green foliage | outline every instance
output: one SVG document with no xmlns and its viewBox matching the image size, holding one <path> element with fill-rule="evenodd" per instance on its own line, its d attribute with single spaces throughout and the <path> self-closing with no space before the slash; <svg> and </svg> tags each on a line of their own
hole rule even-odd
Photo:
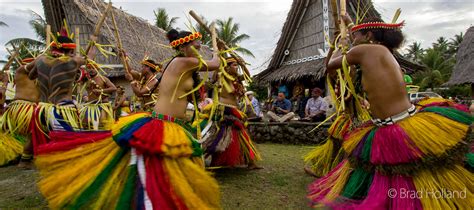
<svg viewBox="0 0 474 210">
<path fill-rule="evenodd" d="M 175 24 L 178 17 L 172 17 L 170 18 L 168 14 L 164 8 L 159 8 L 155 11 L 153 11 L 155 16 L 155 26 L 156 26 L 166 31 L 168 31 L 172 29 L 174 24 Z"/>
<path fill-rule="evenodd" d="M 261 86 L 254 82 L 252 82 L 247 86 L 247 90 L 249 91 L 253 91 L 255 93 L 255 97 L 261 102 L 266 100 L 268 95 L 267 94 L 267 88 L 265 86 Z"/>
<path fill-rule="evenodd" d="M 470 97 L 471 95 L 471 88 L 469 84 L 465 85 L 462 85 L 452 86 L 446 89 L 434 89 L 434 91 L 444 97 Z"/>
</svg>

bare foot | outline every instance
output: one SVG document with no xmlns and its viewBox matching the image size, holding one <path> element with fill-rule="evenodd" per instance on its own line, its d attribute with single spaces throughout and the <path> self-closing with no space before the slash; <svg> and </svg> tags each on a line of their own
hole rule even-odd
<svg viewBox="0 0 474 210">
<path fill-rule="evenodd" d="M 18 167 L 25 170 L 30 170 L 34 169 L 34 165 L 32 160 L 26 160 L 22 159 L 17 166 Z"/>
<path fill-rule="evenodd" d="M 264 167 L 256 165 L 257 164 L 249 164 L 247 168 L 247 169 L 252 170 L 260 169 L 264 169 Z"/>
<path fill-rule="evenodd" d="M 314 172 L 309 166 L 305 166 L 307 167 L 304 167 L 304 171 L 309 175 L 313 176 L 314 177 L 318 177 Z"/>
</svg>

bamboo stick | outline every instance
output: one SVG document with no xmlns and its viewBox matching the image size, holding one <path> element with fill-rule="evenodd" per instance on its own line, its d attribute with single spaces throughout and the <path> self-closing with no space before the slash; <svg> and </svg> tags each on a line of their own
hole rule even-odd
<svg viewBox="0 0 474 210">
<path fill-rule="evenodd" d="M 75 29 L 75 36 L 76 50 L 75 48 L 76 52 L 76 56 L 77 54 L 79 57 L 80 53 L 80 31 L 79 27 L 76 26 Z"/>
<path fill-rule="evenodd" d="M 245 64 L 245 61 L 238 55 L 235 52 L 231 51 L 229 52 L 232 57 L 237 60 L 238 63 L 249 77 L 251 76 L 250 73 Z M 206 31 L 210 34 L 211 34 L 211 30 L 209 28 L 197 13 L 196 13 L 192 10 L 191 9 L 189 13 Z M 216 40 L 220 42 L 224 43 L 224 49 L 226 50 L 230 49 L 227 45 L 227 44 L 217 37 L 216 36 Z M 213 50 L 218 50 L 217 48 Z"/>
<path fill-rule="evenodd" d="M 49 45 L 51 42 L 51 25 L 48 24 L 46 27 L 46 46 L 50 46 Z"/>
<path fill-rule="evenodd" d="M 341 38 L 346 38 L 347 36 L 347 28 L 345 24 L 343 19 L 341 17 L 340 20 L 340 26 Z M 340 0 L 340 14 L 341 16 L 345 16 L 347 11 L 346 8 L 346 1 L 344 0 Z"/>
<path fill-rule="evenodd" d="M 6 70 L 8 70 L 9 66 L 11 65 L 14 60 L 20 65 L 21 65 L 21 63 L 18 59 L 17 57 L 18 53 L 19 52 L 15 51 L 12 53 L 7 47 L 6 49 L 9 54 L 10 54 L 10 58 L 9 59 L 5 65 L 2 69 L 2 72 Z"/>
<path fill-rule="evenodd" d="M 122 47 L 123 47 L 119 32 L 118 33 L 118 29 L 114 14 L 111 11 L 111 16 L 115 32 L 114 30 L 114 32 L 117 44 L 117 47 L 119 51 L 123 49 Z M 129 71 L 128 67 L 125 56 L 124 56 L 122 52 L 120 58 L 124 66 L 126 72 L 129 73 L 130 73 L 130 69 Z"/>
<path fill-rule="evenodd" d="M 93 35 L 97 37 L 98 37 L 101 27 L 103 24 L 108 13 L 112 7 L 112 3 L 110 2 L 109 2 L 106 9 L 97 23 L 95 27 Z M 87 47 L 85 51 L 86 56 L 92 47 L 92 43 L 90 42 Z"/>
</svg>

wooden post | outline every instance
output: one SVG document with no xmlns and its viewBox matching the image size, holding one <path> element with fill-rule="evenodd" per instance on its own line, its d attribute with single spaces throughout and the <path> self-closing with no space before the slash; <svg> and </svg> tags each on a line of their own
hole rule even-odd
<svg viewBox="0 0 474 210">
<path fill-rule="evenodd" d="M 346 38 L 347 36 L 347 28 L 342 18 L 340 18 L 340 28 L 341 38 Z M 346 1 L 344 0 L 340 0 L 340 15 L 342 16 L 346 15 Z"/>
<path fill-rule="evenodd" d="M 75 36 L 76 50 L 75 48 L 76 52 L 76 56 L 77 54 L 79 57 L 80 53 L 80 31 L 79 27 L 76 26 L 75 29 Z"/>
<path fill-rule="evenodd" d="M 14 60 L 20 65 L 21 65 L 21 63 L 18 59 L 17 57 L 18 53 L 19 52 L 15 51 L 12 53 L 7 47 L 6 49 L 9 54 L 10 54 L 10 58 L 9 59 L 5 65 L 2 70 L 3 71 L 7 70 Z"/>
<path fill-rule="evenodd" d="M 50 45 L 49 44 L 51 43 L 51 25 L 48 24 L 46 27 L 46 47 Z"/>
</svg>

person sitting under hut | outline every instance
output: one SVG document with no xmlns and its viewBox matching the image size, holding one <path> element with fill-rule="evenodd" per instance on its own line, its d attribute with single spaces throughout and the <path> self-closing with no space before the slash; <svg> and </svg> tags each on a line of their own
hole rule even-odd
<svg viewBox="0 0 474 210">
<path fill-rule="evenodd" d="M 292 112 L 291 111 L 292 105 L 290 101 L 291 100 L 286 99 L 285 95 L 283 92 L 279 92 L 277 98 L 272 105 L 272 106 L 271 110 L 267 112 L 267 115 L 271 121 L 285 122 L 291 120 L 296 115 Z"/>
<path fill-rule="evenodd" d="M 322 91 L 320 88 L 314 88 L 312 91 L 312 96 L 308 101 L 306 105 L 305 112 L 305 116 L 304 120 L 316 122 L 319 121 L 323 121 L 326 117 L 326 112 L 328 109 L 328 105 L 326 101 L 321 97 Z"/>
</svg>

